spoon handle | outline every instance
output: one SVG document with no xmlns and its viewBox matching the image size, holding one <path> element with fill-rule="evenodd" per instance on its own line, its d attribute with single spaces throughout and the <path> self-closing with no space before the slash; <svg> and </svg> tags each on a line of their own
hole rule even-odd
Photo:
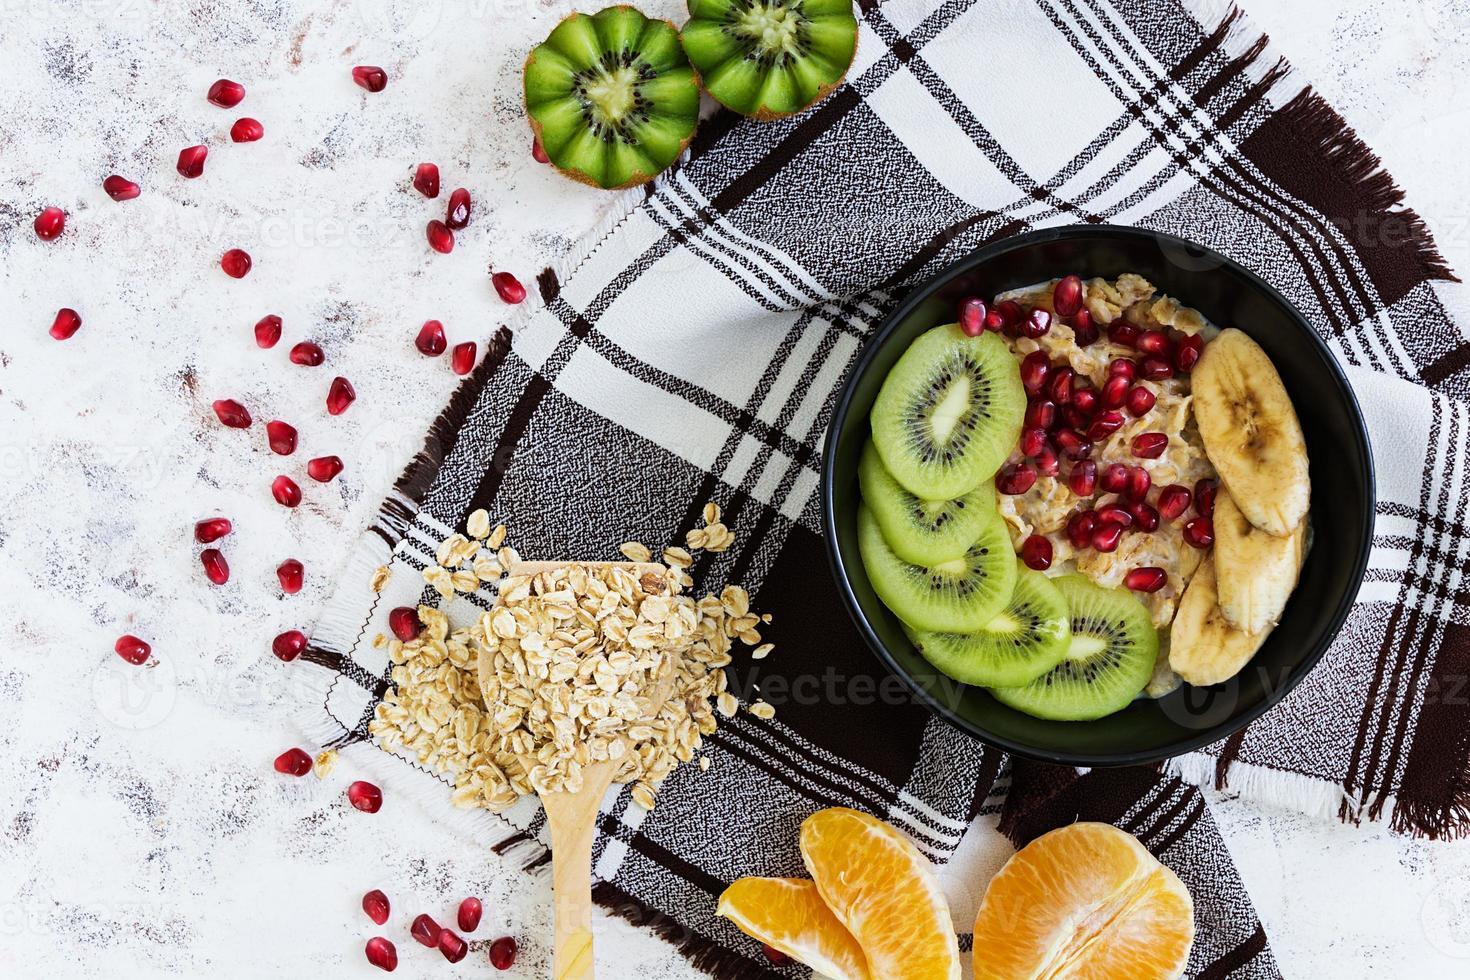
<svg viewBox="0 0 1470 980">
<path fill-rule="evenodd" d="M 584 794 L 549 794 L 545 801 L 552 849 L 554 903 L 554 980 L 594 980 L 591 892 L 591 862 L 594 831 L 600 797 Z"/>
</svg>

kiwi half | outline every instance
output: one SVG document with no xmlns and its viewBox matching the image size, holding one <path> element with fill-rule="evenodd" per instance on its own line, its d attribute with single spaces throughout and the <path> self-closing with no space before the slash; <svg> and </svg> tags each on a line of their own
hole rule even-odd
<svg viewBox="0 0 1470 980">
<path fill-rule="evenodd" d="M 858 470 L 861 493 L 892 550 L 901 559 L 918 564 L 936 564 L 961 557 L 978 536 L 983 526 L 997 517 L 994 486 L 989 480 L 963 496 L 950 500 L 922 500 L 903 488 L 886 469 L 873 444 L 865 445 Z"/>
<path fill-rule="evenodd" d="M 624 188 L 646 183 L 673 163 L 688 145 L 698 123 L 699 85 L 671 22 L 651 19 L 629 5 L 618 5 L 591 15 L 572 13 L 527 58 L 524 71 L 525 100 L 531 125 L 551 162 L 568 177 L 603 188 Z"/>
<path fill-rule="evenodd" d="M 1148 611 L 1129 591 L 1100 587 L 1081 575 L 1066 575 L 1051 580 L 1066 601 L 1071 619 L 1071 639 L 1064 658 L 1058 665 L 1027 685 L 994 687 L 991 693 L 1002 703 L 1035 717 L 1052 720 L 1090 720 L 1109 715 L 1127 706 L 1144 688 L 1152 676 L 1160 642 Z"/>
<path fill-rule="evenodd" d="M 909 631 L 910 639 L 921 654 L 941 672 L 964 683 L 981 686 L 1022 686 L 1053 669 L 1066 656 L 1071 640 L 1068 606 L 1060 591 L 1043 573 L 1018 565 L 1018 576 L 1012 597 L 1006 608 L 975 633 L 958 633 Z"/>
<path fill-rule="evenodd" d="M 711 97 L 740 114 L 769 120 L 793 114 L 817 102 L 840 84 L 854 59 L 857 43 L 857 25 L 851 0 L 689 0 L 690 19 L 681 33 L 682 44 Z"/>
<path fill-rule="evenodd" d="M 981 529 L 980 534 L 960 558 L 932 566 L 904 562 L 892 551 L 867 505 L 860 505 L 858 517 L 859 549 L 872 587 L 884 604 L 909 627 L 927 631 L 968 632 L 979 630 L 1007 605 L 1016 584 L 1016 562 L 1005 525 L 998 515 Z"/>
<path fill-rule="evenodd" d="M 1027 403 L 1017 361 L 997 334 L 989 332 L 973 337 L 964 334 L 956 323 L 931 329 L 916 339 L 888 373 L 870 415 L 874 443 L 888 471 L 903 487 L 924 500 L 950 499 L 964 495 L 992 477 L 1017 444 Z"/>
</svg>

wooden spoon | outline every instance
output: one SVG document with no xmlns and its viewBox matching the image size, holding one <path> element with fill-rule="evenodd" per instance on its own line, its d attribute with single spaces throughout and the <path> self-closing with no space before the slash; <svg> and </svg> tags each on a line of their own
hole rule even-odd
<svg viewBox="0 0 1470 980">
<path fill-rule="evenodd" d="M 599 808 L 621 764 L 621 760 L 592 763 L 582 768 L 583 784 L 577 792 L 558 791 L 538 793 L 545 812 L 551 840 L 554 900 L 554 980 L 594 980 L 591 887 L 591 854 Z M 529 576 L 575 564 L 587 568 L 625 567 L 638 576 L 651 572 L 662 578 L 668 571 L 662 566 L 649 563 L 619 562 L 517 562 L 507 571 L 510 576 Z M 650 696 L 654 717 L 672 693 L 675 670 L 667 671 Z M 488 690 L 491 673 L 489 652 L 483 650 L 477 667 L 483 688 Z M 519 758 L 527 771 L 538 762 L 533 756 L 520 754 Z M 633 746 L 632 739 L 623 738 L 629 751 Z"/>
</svg>

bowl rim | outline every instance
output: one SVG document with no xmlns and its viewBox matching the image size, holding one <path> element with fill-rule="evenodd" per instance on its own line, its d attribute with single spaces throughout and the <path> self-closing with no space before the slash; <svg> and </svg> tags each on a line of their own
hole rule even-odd
<svg viewBox="0 0 1470 980">
<path fill-rule="evenodd" d="M 919 284 L 882 320 L 845 378 L 826 431 L 822 454 L 820 494 L 823 534 L 829 564 L 846 610 L 869 649 L 921 705 L 953 726 L 987 744 L 1021 757 L 1057 764 L 1081 766 L 1119 766 L 1147 764 L 1182 755 L 1239 732 L 1289 695 L 1320 661 L 1341 630 L 1359 592 L 1371 552 L 1377 500 L 1376 475 L 1371 439 L 1361 407 L 1343 369 L 1322 337 L 1282 293 L 1251 270 L 1215 250 L 1168 233 L 1143 228 L 1098 223 L 1065 225 L 1036 229 L 979 246 Z M 974 725 L 926 691 L 892 656 L 861 608 L 840 555 L 836 529 L 834 479 L 838 438 L 851 407 L 858 381 L 907 315 L 960 275 L 1014 249 L 1087 236 L 1141 240 L 1188 251 L 1228 268 L 1281 307 L 1311 341 L 1344 399 L 1352 427 L 1364 448 L 1361 475 L 1368 502 L 1362 517 L 1365 532 L 1349 580 L 1357 585 L 1344 591 L 1314 647 L 1290 670 L 1284 684 L 1274 686 L 1258 704 L 1162 749 L 1101 753 L 1053 751 L 1023 744 Z"/>
</svg>

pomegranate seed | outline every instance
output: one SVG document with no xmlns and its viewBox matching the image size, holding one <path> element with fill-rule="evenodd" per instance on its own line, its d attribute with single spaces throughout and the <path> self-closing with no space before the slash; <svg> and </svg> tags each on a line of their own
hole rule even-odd
<svg viewBox="0 0 1470 980">
<path fill-rule="evenodd" d="M 1032 534 L 1021 545 L 1020 554 L 1023 561 L 1029 568 L 1043 572 L 1051 566 L 1053 557 L 1053 546 L 1049 539 L 1042 535 Z"/>
<path fill-rule="evenodd" d="M 316 342 L 302 341 L 294 344 L 289 353 L 289 358 L 293 364 L 311 367 L 320 366 L 325 360 L 325 355 L 323 349 Z"/>
<path fill-rule="evenodd" d="M 426 321 L 421 328 L 415 340 L 415 345 L 422 355 L 430 357 L 438 356 L 444 352 L 447 346 L 446 336 L 441 321 L 431 319 Z"/>
<path fill-rule="evenodd" d="M 1149 593 L 1157 592 L 1167 582 L 1167 575 L 1164 569 L 1152 566 L 1145 566 L 1130 570 L 1124 577 L 1124 585 L 1131 590 Z"/>
<path fill-rule="evenodd" d="M 1173 373 L 1173 368 L 1169 360 L 1161 356 L 1149 356 L 1139 362 L 1138 373 L 1142 378 L 1150 380 L 1162 380 L 1171 377 Z"/>
<path fill-rule="evenodd" d="M 1211 519 L 1207 517 L 1196 517 L 1185 523 L 1182 534 L 1186 542 L 1197 549 L 1204 549 L 1209 547 L 1214 541 L 1213 527 Z"/>
<path fill-rule="evenodd" d="M 385 893 L 377 888 L 365 894 L 362 899 L 362 908 L 366 915 L 377 924 L 384 925 L 390 916 L 390 902 Z"/>
<path fill-rule="evenodd" d="M 114 646 L 115 652 L 128 663 L 134 665 L 141 665 L 147 661 L 151 654 L 151 647 L 147 642 L 136 636 L 129 634 L 124 634 L 117 639 Z"/>
<path fill-rule="evenodd" d="M 1074 339 L 1079 346 L 1086 347 L 1096 342 L 1100 337 L 1100 332 L 1088 311 L 1084 310 L 1074 316 L 1073 323 Z"/>
<path fill-rule="evenodd" d="M 1058 432 L 1055 438 L 1056 445 L 1063 455 L 1072 460 L 1079 460 L 1091 455 L 1093 444 L 1082 434 L 1073 429 L 1065 429 Z"/>
<path fill-rule="evenodd" d="M 220 422 L 227 427 L 240 428 L 248 428 L 252 423 L 252 418 L 244 406 L 232 399 L 221 399 L 213 402 L 212 406 L 215 413 Z"/>
<path fill-rule="evenodd" d="M 230 133 L 232 141 L 236 143 L 246 143 L 260 140 L 264 134 L 264 125 L 254 118 L 242 117 L 233 124 Z"/>
<path fill-rule="evenodd" d="M 1130 389 L 1127 394 L 1126 403 L 1127 409 L 1130 415 L 1136 418 L 1140 418 L 1146 415 L 1154 406 L 1156 402 L 1156 396 L 1149 388 L 1139 385 Z"/>
<path fill-rule="evenodd" d="M 1201 516 L 1212 520 L 1218 484 L 1216 480 L 1204 478 L 1196 482 L 1194 489 L 1193 497 L 1196 513 Z"/>
<path fill-rule="evenodd" d="M 456 344 L 451 355 L 451 367 L 456 375 L 466 375 L 473 369 L 477 354 L 477 344 L 473 341 Z"/>
<path fill-rule="evenodd" d="M 421 914 L 412 921 L 410 932 L 412 936 L 421 944 L 429 948 L 437 948 L 441 928 L 428 914 Z"/>
<path fill-rule="evenodd" d="M 385 971 L 390 972 L 394 971 L 399 963 L 396 948 L 392 942 L 384 937 L 372 937 L 367 942 L 365 948 L 366 957 L 371 964 Z"/>
<path fill-rule="evenodd" d="M 984 322 L 984 327 L 987 332 L 1001 332 L 1004 328 L 1004 319 L 1002 315 L 995 310 L 990 310 L 986 315 Z"/>
<path fill-rule="evenodd" d="M 1128 505 L 1128 509 L 1133 516 L 1136 528 L 1142 532 L 1149 533 L 1156 531 L 1160 523 L 1160 515 L 1154 507 L 1142 501 L 1137 501 Z"/>
<path fill-rule="evenodd" d="M 271 487 L 273 496 L 277 503 L 289 508 L 293 508 L 300 504 L 302 497 L 301 491 L 297 483 L 287 475 L 279 475 L 272 482 Z"/>
<path fill-rule="evenodd" d="M 1081 432 L 1085 431 L 1091 423 L 1091 417 L 1080 410 L 1074 404 L 1066 407 L 1063 414 L 1066 426 Z"/>
<path fill-rule="evenodd" d="M 196 523 L 194 534 L 196 541 L 203 543 L 211 543 L 231 533 L 232 529 L 232 524 L 230 520 L 223 518 L 200 520 Z"/>
<path fill-rule="evenodd" d="M 387 85 L 387 75 L 382 68 L 374 66 L 357 66 L 352 69 L 352 75 L 356 84 L 370 92 L 374 93 L 381 92 Z"/>
<path fill-rule="evenodd" d="M 1026 315 L 1024 310 L 1016 300 L 1006 300 L 992 305 L 992 309 L 1000 315 L 1003 328 L 1007 333 L 1017 328 Z"/>
<path fill-rule="evenodd" d="M 1039 400 L 1029 402 L 1024 418 L 1024 424 L 1029 427 L 1034 427 L 1049 430 L 1056 424 L 1057 406 L 1049 400 Z"/>
<path fill-rule="evenodd" d="M 1114 463 L 1106 467 L 1103 471 L 1100 478 L 1100 485 L 1105 492 L 1112 493 L 1121 493 L 1126 489 L 1128 482 L 1128 467 L 1120 463 Z"/>
<path fill-rule="evenodd" d="M 280 564 L 277 569 L 278 580 L 283 592 L 287 594 L 295 594 L 300 592 L 303 586 L 304 571 L 303 564 L 297 559 L 287 559 Z"/>
<path fill-rule="evenodd" d="M 274 453 L 285 456 L 291 455 L 296 450 L 298 435 L 297 430 L 288 423 L 278 420 L 274 420 L 267 423 L 267 430 L 269 447 Z"/>
<path fill-rule="evenodd" d="M 211 85 L 207 93 L 207 100 L 220 108 L 231 108 L 239 104 L 245 96 L 245 90 L 243 86 L 231 80 L 221 78 Z"/>
<path fill-rule="evenodd" d="M 293 747 L 282 753 L 274 761 L 274 768 L 279 773 L 299 777 L 303 776 L 311 771 L 313 763 L 312 757 L 302 749 Z"/>
<path fill-rule="evenodd" d="M 1038 474 L 1033 465 L 1025 462 L 1008 464 L 1002 468 L 996 478 L 995 483 L 998 492 L 1008 495 L 1022 495 L 1035 485 Z"/>
<path fill-rule="evenodd" d="M 1082 549 L 1090 546 L 1092 537 L 1098 523 L 1095 513 L 1089 509 L 1073 515 L 1069 520 L 1066 529 L 1067 537 L 1074 548 Z"/>
<path fill-rule="evenodd" d="M 1089 386 L 1084 384 L 1075 387 L 1072 396 L 1072 405 L 1082 416 L 1087 417 L 1094 415 L 1100 406 L 1100 399 L 1097 391 Z"/>
<path fill-rule="evenodd" d="M 1070 470 L 1068 479 L 1069 487 L 1075 495 L 1083 497 L 1091 496 L 1095 492 L 1097 481 L 1097 470 L 1096 463 L 1088 458 L 1074 463 Z"/>
<path fill-rule="evenodd" d="M 1028 338 L 1037 339 L 1047 334 L 1051 330 L 1052 316 L 1047 311 L 1038 308 L 1032 310 L 1020 327 L 1022 334 Z"/>
<path fill-rule="evenodd" d="M 1140 328 L 1120 319 L 1108 328 L 1109 338 L 1113 343 L 1128 347 L 1133 347 L 1141 333 Z"/>
<path fill-rule="evenodd" d="M 457 188 L 450 195 L 446 211 L 445 223 L 450 229 L 457 230 L 465 228 L 469 223 L 472 207 L 472 202 L 470 194 L 466 188 Z"/>
<path fill-rule="evenodd" d="M 792 962 L 792 958 L 786 954 L 766 944 L 762 944 L 762 951 L 764 955 L 771 964 L 775 966 L 780 967 L 788 965 Z"/>
<path fill-rule="evenodd" d="M 343 414 L 356 398 L 355 390 L 349 381 L 344 377 L 338 376 L 333 379 L 326 400 L 326 405 L 328 413 L 334 416 Z"/>
<path fill-rule="evenodd" d="M 1115 551 L 1124 531 L 1124 527 L 1115 523 L 1100 523 L 1092 535 L 1091 546 L 1099 552 L 1108 553 Z"/>
<path fill-rule="evenodd" d="M 134 182 L 118 175 L 112 175 L 104 179 L 102 186 L 105 192 L 115 201 L 120 202 L 137 198 L 140 194 L 140 186 Z"/>
<path fill-rule="evenodd" d="M 49 330 L 50 335 L 54 340 L 63 341 L 69 339 L 77 332 L 82 324 L 79 314 L 71 308 L 61 308 L 56 315 Z"/>
<path fill-rule="evenodd" d="M 550 160 L 538 138 L 533 137 L 532 152 L 533 158 L 538 162 L 542 164 L 549 164 Z"/>
<path fill-rule="evenodd" d="M 417 638 L 422 628 L 416 609 L 412 607 L 402 606 L 389 611 L 389 628 L 400 641 L 407 642 Z"/>
<path fill-rule="evenodd" d="M 1147 470 L 1140 466 L 1129 468 L 1127 483 L 1123 494 L 1129 499 L 1135 501 L 1144 501 L 1151 487 L 1151 477 Z"/>
<path fill-rule="evenodd" d="M 1176 344 L 1173 355 L 1174 368 L 1181 374 L 1191 374 L 1199 359 L 1204 345 L 1203 338 L 1198 334 L 1181 337 Z"/>
<path fill-rule="evenodd" d="M 38 237 L 46 241 L 53 240 L 63 232 L 65 224 L 65 213 L 62 209 L 55 207 L 45 207 L 34 220 L 34 229 Z"/>
<path fill-rule="evenodd" d="M 1055 286 L 1053 290 L 1053 307 L 1057 315 L 1065 318 L 1074 316 L 1081 310 L 1083 297 L 1083 284 L 1081 278 L 1076 275 L 1070 275 L 1061 279 Z"/>
<path fill-rule="evenodd" d="M 1110 524 L 1126 528 L 1132 526 L 1134 518 L 1130 511 L 1120 504 L 1112 503 L 1099 508 L 1096 511 L 1098 522 L 1103 525 Z"/>
<path fill-rule="evenodd" d="M 1115 375 L 1108 378 L 1102 389 L 1100 397 L 1101 404 L 1109 409 L 1117 409 L 1125 404 L 1132 379 L 1119 375 Z"/>
<path fill-rule="evenodd" d="M 1160 355 L 1168 352 L 1170 345 L 1168 338 L 1164 332 L 1159 330 L 1145 330 L 1138 336 L 1135 346 L 1140 352 L 1151 355 Z"/>
<path fill-rule="evenodd" d="M 1054 477 L 1058 476 L 1060 469 L 1060 462 L 1057 453 L 1051 446 L 1047 445 L 1037 454 L 1035 461 L 1038 473 L 1043 476 Z"/>
<path fill-rule="evenodd" d="M 512 305 L 521 303 L 526 298 L 526 289 L 514 275 L 508 272 L 501 271 L 492 274 L 492 284 L 503 301 Z"/>
<path fill-rule="evenodd" d="M 501 937 L 492 943 L 489 950 L 489 961 L 494 968 L 499 971 L 509 970 L 515 963 L 518 951 L 516 940 L 510 937 Z"/>
<path fill-rule="evenodd" d="M 293 629 L 278 634 L 272 642 L 272 652 L 279 659 L 285 662 L 290 662 L 296 659 L 306 648 L 308 641 L 307 637 L 302 631 Z"/>
<path fill-rule="evenodd" d="M 458 963 L 464 959 L 468 951 L 468 945 L 461 937 L 448 928 L 443 928 L 440 932 L 438 939 L 438 946 L 445 959 L 452 963 Z"/>
<path fill-rule="evenodd" d="M 252 265 L 252 260 L 249 254 L 242 249 L 232 248 L 224 253 L 221 257 L 220 262 L 221 267 L 226 274 L 233 278 L 242 279 L 250 272 Z"/>
<path fill-rule="evenodd" d="M 1132 359 L 1126 358 L 1115 358 L 1110 361 L 1108 371 L 1109 377 L 1122 376 L 1132 381 L 1135 377 L 1136 365 Z"/>
<path fill-rule="evenodd" d="M 1019 445 L 1022 455 L 1033 458 L 1039 455 L 1048 442 L 1045 430 L 1037 427 L 1028 427 L 1023 428 Z"/>
<path fill-rule="evenodd" d="M 418 164 L 412 183 L 415 189 L 427 198 L 434 199 L 438 197 L 440 189 L 440 176 L 438 166 L 433 163 L 427 162 Z"/>
<path fill-rule="evenodd" d="M 959 324 L 964 334 L 971 337 L 979 336 L 985 330 L 985 320 L 989 311 L 983 300 L 977 297 L 968 297 L 959 303 Z"/>
<path fill-rule="evenodd" d="M 257 346 L 263 349 L 272 349 L 282 336 L 282 319 L 276 315 L 267 315 L 255 324 L 254 333 Z"/>
<path fill-rule="evenodd" d="M 176 165 L 177 171 L 186 178 L 197 178 L 203 174 L 205 162 L 208 154 L 208 147 L 201 145 L 196 145 L 180 151 Z"/>
<path fill-rule="evenodd" d="M 318 482 L 326 483 L 335 478 L 343 469 L 343 462 L 340 457 L 332 455 L 310 459 L 306 467 L 308 477 Z"/>
<path fill-rule="evenodd" d="M 457 922 L 461 931 L 468 933 L 473 932 L 477 929 L 482 917 L 483 909 L 482 901 L 475 897 L 468 897 L 461 902 L 458 909 Z"/>
<path fill-rule="evenodd" d="M 444 222 L 434 219 L 428 222 L 426 228 L 426 238 L 430 247 L 435 251 L 445 255 L 452 252 L 455 244 L 453 233 Z"/>
<path fill-rule="evenodd" d="M 1134 437 L 1132 444 L 1132 453 L 1135 457 L 1152 459 L 1159 458 L 1163 453 L 1168 444 L 1169 440 L 1166 434 L 1158 432 L 1145 432 Z"/>
<path fill-rule="evenodd" d="M 201 552 L 200 558 L 207 577 L 213 584 L 222 586 L 228 582 L 229 576 L 229 569 L 227 561 L 219 550 L 214 548 L 209 548 Z"/>
<path fill-rule="evenodd" d="M 1100 441 L 1115 432 L 1123 426 L 1125 420 L 1122 414 L 1115 410 L 1109 410 L 1098 414 L 1087 428 L 1087 436 L 1094 441 Z"/>
<path fill-rule="evenodd" d="M 352 806 L 360 811 L 368 813 L 376 813 L 381 808 L 382 800 L 381 790 L 374 784 L 364 781 L 356 781 L 349 785 L 347 792 L 348 799 Z"/>
<path fill-rule="evenodd" d="M 1182 515 L 1191 502 L 1192 496 L 1188 488 L 1177 484 L 1171 484 L 1162 489 L 1158 498 L 1158 509 L 1163 519 L 1171 521 Z"/>
</svg>

